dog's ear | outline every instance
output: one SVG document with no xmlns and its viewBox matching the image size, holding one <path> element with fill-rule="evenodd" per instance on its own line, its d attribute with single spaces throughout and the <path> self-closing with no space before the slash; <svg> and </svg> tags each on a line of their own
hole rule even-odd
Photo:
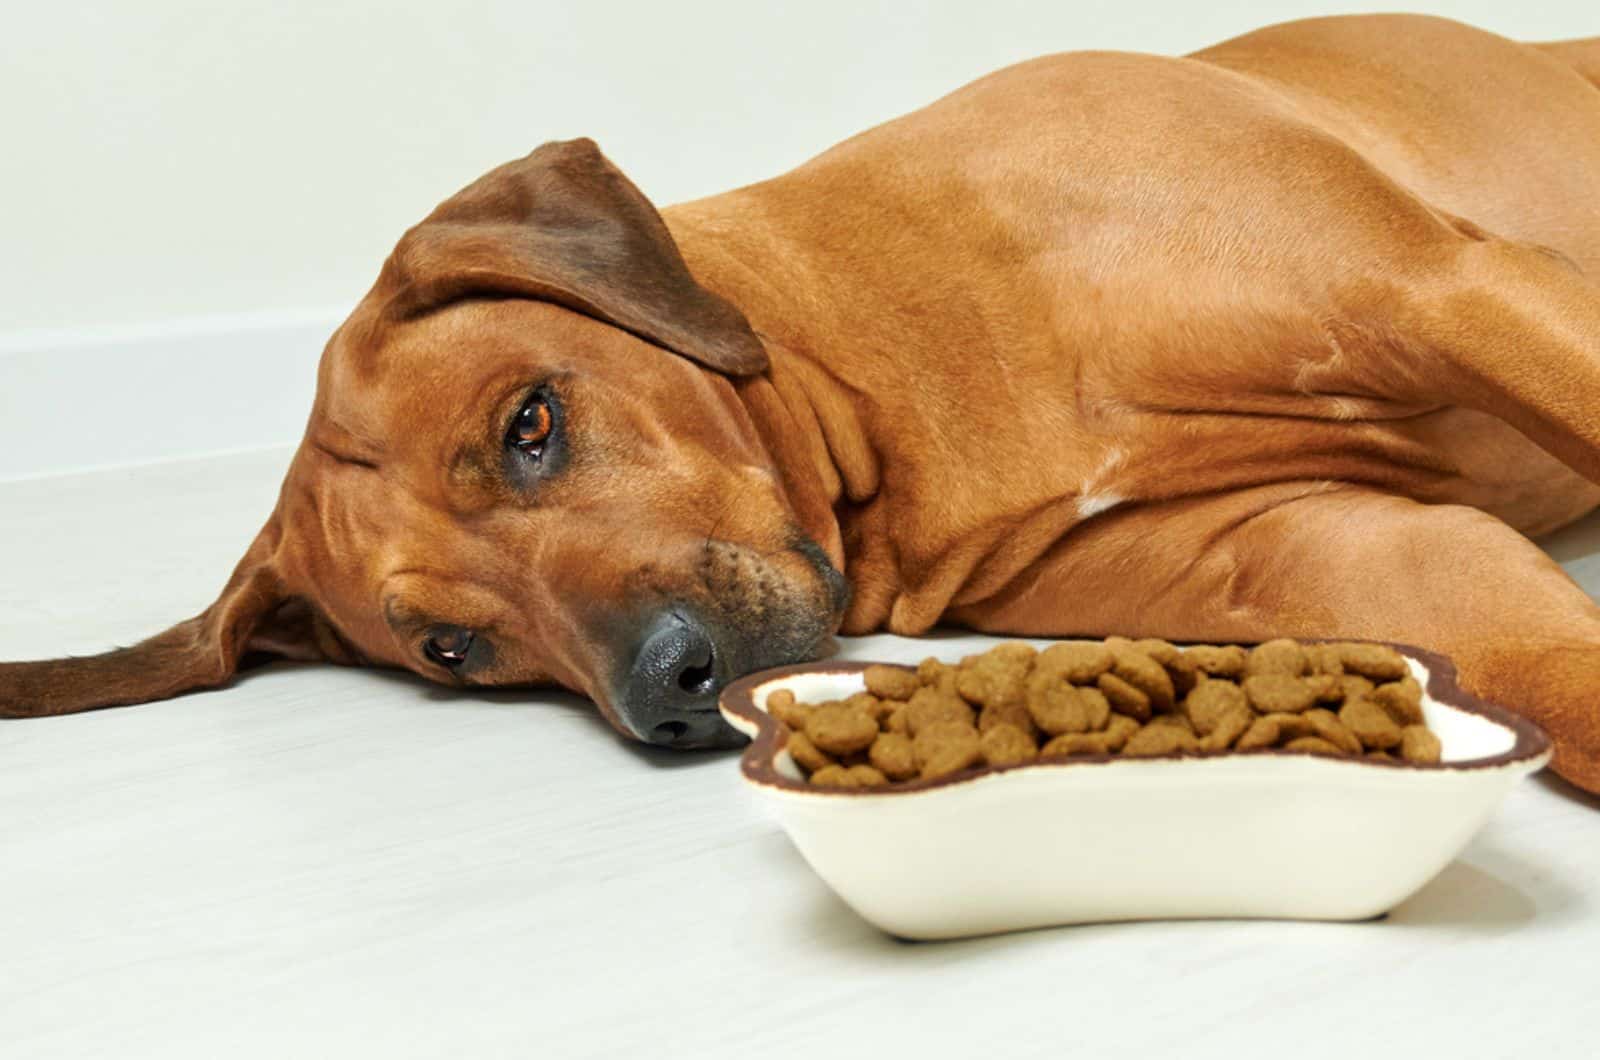
<svg viewBox="0 0 1600 1060">
<path fill-rule="evenodd" d="M 424 313 L 457 299 L 475 297 L 526 297 L 552 302 L 614 325 L 705 366 L 730 375 L 753 375 L 767 368 L 766 350 L 739 309 L 695 281 L 661 216 L 639 190 L 587 139 L 545 144 L 521 160 L 501 166 L 451 198 L 403 237 L 379 278 L 379 289 L 390 286 L 386 313 L 403 317 Z"/>
<path fill-rule="evenodd" d="M 185 692 L 224 684 L 235 674 L 246 655 L 259 652 L 298 659 L 330 658 L 328 638 L 305 603 L 285 594 L 271 557 L 279 537 L 275 521 L 261 532 L 214 604 L 199 615 L 135 645 L 93 656 L 32 662 L 0 663 L 0 717 L 40 717 L 163 699 Z"/>
</svg>

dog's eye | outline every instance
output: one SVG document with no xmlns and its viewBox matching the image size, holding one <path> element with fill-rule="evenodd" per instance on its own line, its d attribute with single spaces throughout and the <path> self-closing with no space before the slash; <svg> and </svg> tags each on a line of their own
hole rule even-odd
<svg viewBox="0 0 1600 1060">
<path fill-rule="evenodd" d="M 550 437 L 554 419 L 549 400 L 542 394 L 535 394 L 522 406 L 514 418 L 508 431 L 506 441 L 507 446 L 536 459 L 542 456 L 545 444 Z"/>
<path fill-rule="evenodd" d="M 468 630 L 456 627 L 442 627 L 428 634 L 423 642 L 423 653 L 433 662 L 447 669 L 455 669 L 464 662 L 475 640 L 475 634 Z"/>
</svg>

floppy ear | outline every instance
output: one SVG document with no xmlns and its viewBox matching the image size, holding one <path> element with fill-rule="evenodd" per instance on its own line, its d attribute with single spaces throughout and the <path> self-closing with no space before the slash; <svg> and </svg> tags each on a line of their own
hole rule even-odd
<svg viewBox="0 0 1600 1060">
<path fill-rule="evenodd" d="M 276 525 L 269 523 L 236 569 L 218 600 L 200 615 L 133 646 L 94 656 L 32 662 L 0 663 L 0 717 L 40 717 L 163 699 L 185 692 L 224 684 L 234 675 L 246 653 L 260 651 L 301 659 L 328 657 L 326 637 L 319 638 L 307 605 L 285 595 L 269 556 L 277 538 Z"/>
<path fill-rule="evenodd" d="M 460 298 L 505 296 L 532 298 L 556 303 L 618 327 L 712 369 L 732 375 L 757 374 L 767 366 L 766 350 L 739 309 L 695 281 L 663 220 L 643 194 L 587 139 L 545 144 L 522 159 L 496 169 L 450 199 L 401 240 L 378 281 L 394 290 L 385 312 L 399 317 L 416 316 Z"/>
</svg>

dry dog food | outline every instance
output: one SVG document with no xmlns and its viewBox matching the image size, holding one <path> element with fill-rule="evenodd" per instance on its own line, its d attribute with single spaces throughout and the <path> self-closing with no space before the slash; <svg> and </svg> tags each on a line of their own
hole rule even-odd
<svg viewBox="0 0 1600 1060">
<path fill-rule="evenodd" d="M 1163 641 L 1111 638 L 1101 642 L 1064 642 L 1039 651 L 1023 643 L 1006 643 L 952 665 L 928 657 L 915 669 L 876 664 L 865 671 L 866 691 L 838 701 L 807 705 L 783 688 L 769 695 L 766 709 L 787 728 L 787 749 L 813 785 L 864 787 L 937 777 L 970 768 L 1018 765 L 1039 758 L 1080 755 L 1152 756 L 1273 750 L 1430 763 L 1439 761 L 1441 743 L 1422 718 L 1422 690 L 1399 653 L 1379 645 L 1348 643 L 1303 644 L 1283 638 L 1248 648 L 1236 645 L 1179 647 Z"/>
</svg>

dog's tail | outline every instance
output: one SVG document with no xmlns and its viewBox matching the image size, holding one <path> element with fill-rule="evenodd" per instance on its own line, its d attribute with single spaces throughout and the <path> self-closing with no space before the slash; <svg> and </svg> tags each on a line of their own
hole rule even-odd
<svg viewBox="0 0 1600 1060">
<path fill-rule="evenodd" d="M 1600 37 L 1534 44 L 1534 46 L 1563 62 L 1600 89 Z"/>
</svg>

